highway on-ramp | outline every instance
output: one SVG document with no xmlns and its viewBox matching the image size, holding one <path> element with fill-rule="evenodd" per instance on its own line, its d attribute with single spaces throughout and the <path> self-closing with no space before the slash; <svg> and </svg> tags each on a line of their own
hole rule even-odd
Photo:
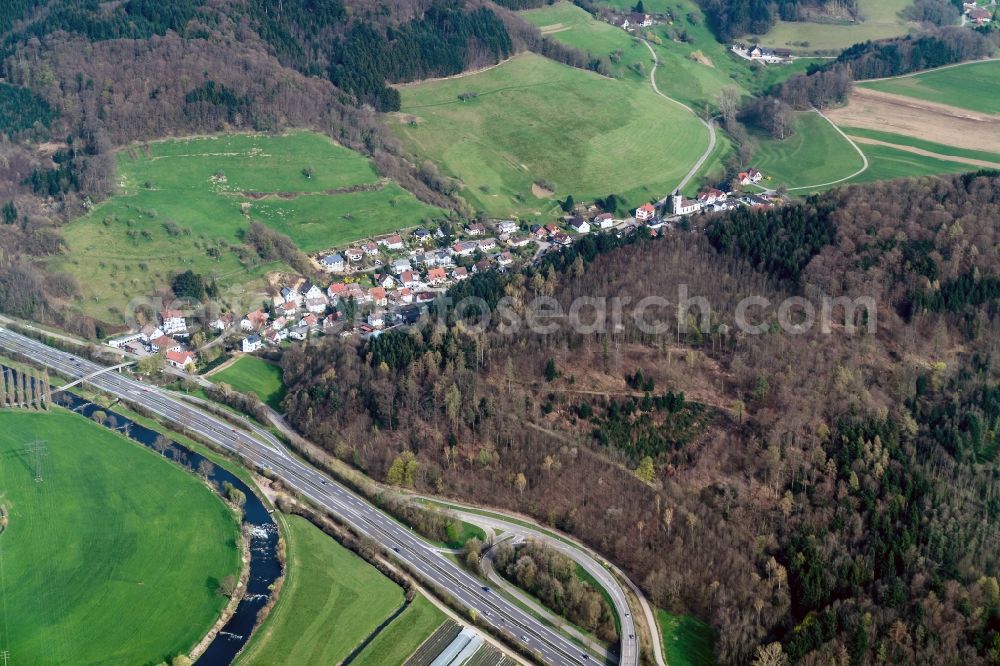
<svg viewBox="0 0 1000 666">
<path fill-rule="evenodd" d="M 247 423 L 247 430 L 235 427 L 225 420 L 208 413 L 159 388 L 115 372 L 96 374 L 103 366 L 0 327 L 0 347 L 23 355 L 71 380 L 92 375 L 91 385 L 126 402 L 133 403 L 166 420 L 195 432 L 202 438 L 272 473 L 288 487 L 349 525 L 358 533 L 370 537 L 383 546 L 390 555 L 445 591 L 459 604 L 478 613 L 481 621 L 511 635 L 540 657 L 545 664 L 593 664 L 597 660 L 586 653 L 581 647 L 487 587 L 481 581 L 441 554 L 398 522 L 326 475 L 291 455 L 272 437 L 260 437 L 260 430 Z M 624 634 L 620 663 L 627 666 L 638 666 L 637 642 Z"/>
</svg>

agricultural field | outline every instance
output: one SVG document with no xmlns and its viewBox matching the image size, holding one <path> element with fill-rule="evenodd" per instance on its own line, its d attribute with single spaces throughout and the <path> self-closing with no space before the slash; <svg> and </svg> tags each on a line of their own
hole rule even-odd
<svg viewBox="0 0 1000 666">
<path fill-rule="evenodd" d="M 863 167 L 863 160 L 851 144 L 828 122 L 820 114 L 812 112 L 796 113 L 794 134 L 787 139 L 779 140 L 761 135 L 756 136 L 757 147 L 754 153 L 754 164 L 768 179 L 761 184 L 772 189 L 781 186 L 792 188 L 805 188 L 832 182 L 850 176 Z"/>
<path fill-rule="evenodd" d="M 83 663 L 124 664 L 156 663 L 192 648 L 214 623 L 227 600 L 215 591 L 221 578 L 239 574 L 238 525 L 232 512 L 193 476 L 150 451 L 75 414 L 58 410 L 48 413 L 0 410 L 0 503 L 9 515 L 8 525 L 0 535 L 0 553 L 4 574 L 0 582 L 0 597 L 8 612 L 0 616 L 0 631 L 13 663 L 77 664 Z M 23 448 L 35 439 L 44 441 L 48 453 L 42 457 L 42 482 L 34 481 L 34 461 Z"/>
<path fill-rule="evenodd" d="M 885 146 L 860 144 L 860 146 L 869 161 L 869 168 L 849 182 L 853 183 L 868 182 L 899 178 L 969 172 L 980 168 L 962 163 L 925 156 Z"/>
<path fill-rule="evenodd" d="M 291 237 L 304 251 L 317 251 L 370 235 L 416 225 L 443 212 L 423 204 L 396 184 L 379 179 L 370 160 L 315 133 L 299 132 L 279 136 L 246 134 L 163 141 L 133 146 L 118 153 L 120 193 L 64 228 L 69 252 L 52 260 L 54 268 L 62 268 L 77 278 L 83 296 L 77 304 L 82 313 L 116 324 L 127 320 L 126 304 L 135 297 L 152 295 L 167 285 L 174 274 L 187 269 L 216 280 L 220 288 L 261 287 L 265 273 L 282 268 L 278 263 L 264 263 L 242 244 L 242 233 L 253 218 Z"/>
<path fill-rule="evenodd" d="M 281 402 L 285 395 L 286 388 L 282 380 L 282 370 L 278 365 L 254 356 L 241 356 L 218 371 L 211 373 L 212 380 L 219 383 L 225 383 L 238 392 L 257 395 L 262 401 L 274 409 L 280 410 Z"/>
<path fill-rule="evenodd" d="M 877 145 L 890 147 L 907 152 L 934 158 L 954 161 L 968 164 L 970 168 L 1000 168 L 1000 153 L 962 148 L 893 133 L 854 127 L 841 127 L 842 130 L 864 149 L 868 145 Z"/>
<path fill-rule="evenodd" d="M 946 67 L 913 75 L 859 84 L 865 88 L 993 115 L 1000 115 L 1000 61 L 983 61 L 963 64 L 956 67 Z"/>
<path fill-rule="evenodd" d="M 409 655 L 413 653 L 446 619 L 446 615 L 423 596 L 418 595 L 399 616 L 386 627 L 360 652 L 352 663 L 357 666 L 384 666 L 388 664 L 403 664 Z"/>
<path fill-rule="evenodd" d="M 291 663 L 303 666 L 340 663 L 403 603 L 403 590 L 362 559 L 339 544 L 305 519 L 297 516 L 284 517 L 287 537 L 288 576 L 276 606 L 236 663 L 242 666 Z"/>
<path fill-rule="evenodd" d="M 914 0 L 859 0 L 861 21 L 855 22 L 794 22 L 780 21 L 766 34 L 758 37 L 748 36 L 742 40 L 748 42 L 760 42 L 763 46 L 789 48 L 794 52 L 801 54 L 819 53 L 832 55 L 854 44 L 866 41 L 882 39 L 903 35 L 916 30 L 917 26 L 903 19 L 899 13 L 912 4 Z"/>
<path fill-rule="evenodd" d="M 581 199 L 617 193 L 633 203 L 653 199 L 678 183 L 708 145 L 707 130 L 685 110 L 656 95 L 648 84 L 611 79 L 557 63 L 533 54 L 523 54 L 487 71 L 463 77 L 401 86 L 402 106 L 396 130 L 412 152 L 441 164 L 445 171 L 464 180 L 463 197 L 492 216 L 514 213 L 539 214 L 553 210 L 555 199 L 571 195 Z"/>
<path fill-rule="evenodd" d="M 671 666 L 713 666 L 716 662 L 714 650 L 714 632 L 710 626 L 692 616 L 677 616 L 662 610 L 657 610 L 666 661 Z"/>
</svg>

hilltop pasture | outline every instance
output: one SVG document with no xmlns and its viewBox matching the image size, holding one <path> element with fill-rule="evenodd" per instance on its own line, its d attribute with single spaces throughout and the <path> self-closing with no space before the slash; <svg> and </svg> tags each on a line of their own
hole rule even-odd
<svg viewBox="0 0 1000 666">
<path fill-rule="evenodd" d="M 81 312 L 115 324 L 125 320 L 127 304 L 132 298 L 150 296 L 168 285 L 173 274 L 189 269 L 215 280 L 222 289 L 252 285 L 268 271 L 283 267 L 278 263 L 266 263 L 243 245 L 242 235 L 251 220 L 258 220 L 291 238 L 304 252 L 318 251 L 368 236 L 414 225 L 444 214 L 441 210 L 424 204 L 394 183 L 379 178 L 368 159 L 315 133 L 299 132 L 279 136 L 242 134 L 161 141 L 132 146 L 118 153 L 119 193 L 64 228 L 69 252 L 51 261 L 77 278 L 83 296 L 76 305 Z"/>
<path fill-rule="evenodd" d="M 555 197 L 590 198 L 617 192 L 636 204 L 662 195 L 666 189 L 675 186 L 708 145 L 707 131 L 690 113 L 655 94 L 647 83 L 617 80 L 566 66 L 533 54 L 523 54 L 487 71 L 457 78 L 401 86 L 402 110 L 397 116 L 396 130 L 412 152 L 435 162 L 464 182 L 463 197 L 490 215 L 552 211 Z M 551 198 L 532 188 L 540 182 L 555 189 Z"/>
</svg>

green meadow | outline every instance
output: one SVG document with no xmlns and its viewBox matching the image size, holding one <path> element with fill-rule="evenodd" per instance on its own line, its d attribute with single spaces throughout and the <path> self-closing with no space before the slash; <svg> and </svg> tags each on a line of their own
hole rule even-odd
<svg viewBox="0 0 1000 666">
<path fill-rule="evenodd" d="M 864 87 L 885 92 L 995 115 L 1000 114 L 1000 61 L 985 61 L 964 64 L 957 67 L 947 67 L 910 76 L 905 76 L 881 81 L 858 84 Z"/>
<path fill-rule="evenodd" d="M 174 273 L 189 269 L 216 280 L 221 288 L 258 286 L 264 273 L 282 268 L 280 264 L 263 262 L 242 244 L 242 235 L 251 220 L 257 220 L 292 238 L 305 252 L 318 251 L 372 235 L 416 225 L 443 212 L 424 204 L 394 183 L 379 179 L 368 159 L 315 133 L 299 132 L 279 136 L 246 134 L 163 141 L 129 147 L 118 154 L 119 194 L 96 206 L 90 213 L 65 227 L 68 252 L 51 263 L 76 277 L 83 296 L 76 305 L 82 313 L 115 323 L 123 321 L 125 306 L 133 297 L 150 295 L 168 285 Z"/>
<path fill-rule="evenodd" d="M 297 516 L 289 516 L 283 519 L 286 527 L 288 575 L 277 604 L 236 663 L 242 666 L 265 665 L 284 663 L 304 666 L 340 663 L 404 602 L 401 588 L 305 519 Z"/>
<path fill-rule="evenodd" d="M 716 662 L 714 647 L 714 632 L 710 626 L 694 617 L 674 615 L 662 610 L 657 610 L 658 620 L 662 634 L 662 640 L 666 661 L 671 666 L 714 666 Z"/>
<path fill-rule="evenodd" d="M 240 573 L 238 526 L 234 514 L 192 475 L 148 450 L 80 416 L 59 410 L 48 413 L 0 410 L 0 502 L 8 516 L 8 526 L 0 535 L 0 597 L 7 611 L 0 618 L 0 636 L 13 664 L 151 664 L 190 650 L 211 627 L 228 600 L 216 593 L 219 579 Z M 35 440 L 43 440 L 48 452 L 42 459 L 42 482 L 34 481 L 34 461 L 23 447 Z"/>
<path fill-rule="evenodd" d="M 254 356 L 241 356 L 223 369 L 211 374 L 212 381 L 219 383 L 226 383 L 234 390 L 242 393 L 255 394 L 264 402 L 276 410 L 280 409 L 281 402 L 285 395 L 286 388 L 282 380 L 282 370 L 278 365 Z"/>
<path fill-rule="evenodd" d="M 798 22 L 779 21 L 767 34 L 759 37 L 747 36 L 742 40 L 749 42 L 758 41 L 765 46 L 789 48 L 798 53 L 828 53 L 837 52 L 857 43 L 904 35 L 917 29 L 917 25 L 909 23 L 899 15 L 914 0 L 858 0 L 860 21 Z"/>
<path fill-rule="evenodd" d="M 614 193 L 623 195 L 631 202 L 644 202 L 675 186 L 708 145 L 707 130 L 687 111 L 656 95 L 647 83 L 618 80 L 566 66 L 533 54 L 524 54 L 489 70 L 472 75 L 400 87 L 402 107 L 394 127 L 411 151 L 434 161 L 464 182 L 463 196 L 475 206 L 491 215 L 551 211 L 555 199 L 571 195 L 582 199 Z M 552 198 L 533 189 L 533 184 L 545 182 L 555 189 Z"/>
<path fill-rule="evenodd" d="M 755 135 L 757 146 L 753 156 L 754 165 L 766 176 L 761 185 L 774 189 L 782 185 L 789 188 L 808 187 L 831 182 L 849 176 L 863 167 L 863 159 L 851 145 L 830 123 L 816 112 L 801 112 L 795 116 L 795 133 L 784 141 L 761 135 Z"/>
<path fill-rule="evenodd" d="M 387 626 L 360 652 L 352 663 L 358 666 L 384 666 L 392 664 L 403 664 L 406 660 L 445 620 L 447 616 L 423 596 L 418 594 L 400 615 Z"/>
</svg>

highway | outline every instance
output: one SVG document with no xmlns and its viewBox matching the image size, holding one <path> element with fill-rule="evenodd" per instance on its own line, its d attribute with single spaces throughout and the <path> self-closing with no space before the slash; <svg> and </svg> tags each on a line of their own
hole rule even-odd
<svg viewBox="0 0 1000 666">
<path fill-rule="evenodd" d="M 246 430 L 234 427 L 225 420 L 200 410 L 167 391 L 115 372 L 94 375 L 89 384 L 128 403 L 136 404 L 166 420 L 189 429 L 208 441 L 239 456 L 245 461 L 268 470 L 286 486 L 349 525 L 358 533 L 370 537 L 383 546 L 390 556 L 449 593 L 458 604 L 477 612 L 482 621 L 511 635 L 548 664 L 591 664 L 597 661 L 576 644 L 485 586 L 481 581 L 441 554 L 405 527 L 339 483 L 288 453 L 276 439 L 247 423 Z M 72 380 L 99 373 L 103 366 L 0 327 L 0 347 L 23 355 Z M 635 666 L 639 663 L 636 642 L 623 632 L 621 665 Z"/>
</svg>

